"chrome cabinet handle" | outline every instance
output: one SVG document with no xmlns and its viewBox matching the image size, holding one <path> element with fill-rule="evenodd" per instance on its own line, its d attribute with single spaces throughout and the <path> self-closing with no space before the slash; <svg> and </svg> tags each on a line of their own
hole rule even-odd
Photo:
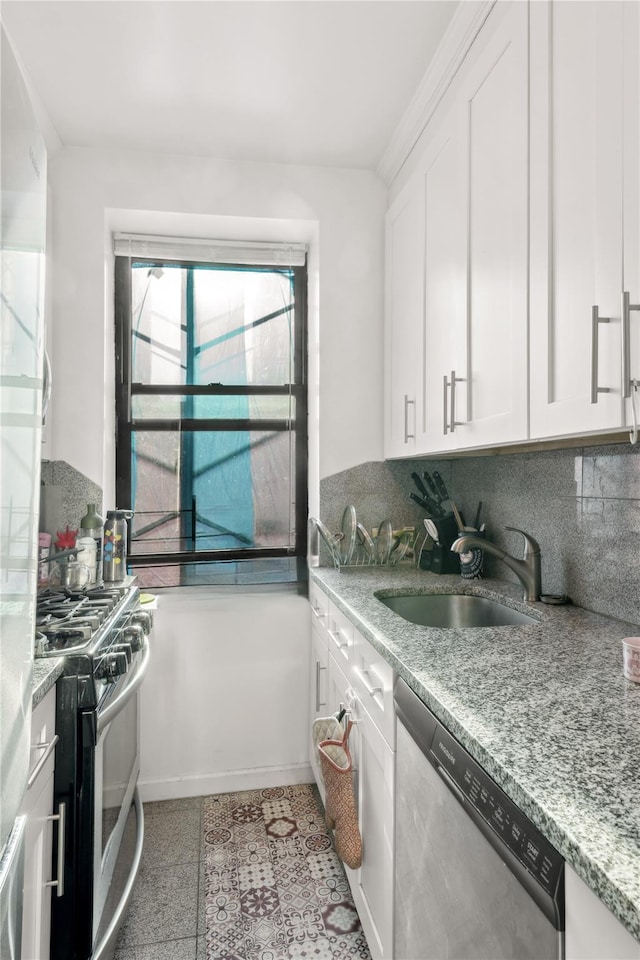
<svg viewBox="0 0 640 960">
<path fill-rule="evenodd" d="M 409 404 L 413 405 L 415 410 L 415 402 L 412 398 L 411 400 L 408 395 L 404 395 L 404 444 L 408 443 L 409 439 L 415 439 L 415 434 L 409 434 L 408 419 L 408 408 Z"/>
<path fill-rule="evenodd" d="M 51 815 L 45 819 L 58 822 L 58 840 L 57 861 L 56 880 L 45 883 L 46 887 L 56 887 L 56 894 L 60 899 L 64 894 L 64 867 L 66 836 L 66 802 L 60 802 L 57 815 Z"/>
<path fill-rule="evenodd" d="M 44 749 L 45 752 L 42 755 L 28 778 L 27 785 L 27 789 L 31 788 L 37 779 L 41 771 L 45 766 L 59 739 L 59 735 L 55 735 L 51 741 L 32 745 L 36 749 Z"/>
<path fill-rule="evenodd" d="M 319 608 L 312 604 L 311 608 L 312 612 L 318 620 L 322 620 L 326 617 L 326 613 L 321 613 Z"/>
<path fill-rule="evenodd" d="M 328 629 L 328 635 L 333 641 L 337 648 L 340 650 L 349 646 L 348 641 L 342 641 L 341 636 L 339 630 L 337 634 Z"/>
<path fill-rule="evenodd" d="M 373 697 L 377 694 L 383 694 L 383 686 L 375 686 L 370 682 L 368 670 L 356 668 L 353 669 L 360 678 L 365 689 L 368 694 Z"/>
<path fill-rule="evenodd" d="M 456 377 L 455 370 L 451 370 L 450 381 L 446 374 L 443 379 L 444 391 L 444 399 L 443 403 L 444 409 L 444 431 L 445 436 L 448 432 L 454 433 L 456 426 L 463 425 L 463 421 L 456 421 L 456 383 L 464 382 L 464 378 Z M 451 388 L 450 399 L 450 421 L 447 420 L 447 392 L 449 387 Z"/>
<path fill-rule="evenodd" d="M 321 706 L 324 706 L 326 703 L 320 700 L 320 674 L 322 670 L 326 670 L 326 667 L 322 667 L 320 661 L 316 660 L 316 712 L 319 712 Z"/>
<path fill-rule="evenodd" d="M 622 360 L 623 382 L 623 398 L 630 398 L 632 386 L 631 384 L 630 355 L 630 311 L 640 311 L 640 304 L 630 304 L 630 295 L 628 291 L 623 291 L 622 296 Z"/>
<path fill-rule="evenodd" d="M 592 330 L 591 353 L 591 403 L 594 404 L 598 402 L 598 394 L 611 392 L 609 387 L 598 387 L 598 364 L 599 342 L 599 323 L 609 323 L 612 319 L 608 317 L 603 317 L 599 315 L 599 307 L 595 304 L 592 308 Z"/>
</svg>

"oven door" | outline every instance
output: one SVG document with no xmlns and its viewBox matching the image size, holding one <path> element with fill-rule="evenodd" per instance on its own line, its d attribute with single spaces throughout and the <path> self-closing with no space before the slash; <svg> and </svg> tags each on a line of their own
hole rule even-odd
<svg viewBox="0 0 640 960">
<path fill-rule="evenodd" d="M 135 655 L 129 670 L 117 683 L 109 685 L 102 691 L 97 710 L 97 736 L 94 773 L 93 914 L 92 929 L 93 957 L 107 956 L 104 939 L 113 940 L 127 905 L 138 868 L 142 842 L 143 822 L 140 803 L 135 803 L 135 827 L 132 832 L 132 808 L 139 772 L 139 715 L 138 688 L 144 676 L 148 659 L 148 640 L 141 653 Z"/>
</svg>

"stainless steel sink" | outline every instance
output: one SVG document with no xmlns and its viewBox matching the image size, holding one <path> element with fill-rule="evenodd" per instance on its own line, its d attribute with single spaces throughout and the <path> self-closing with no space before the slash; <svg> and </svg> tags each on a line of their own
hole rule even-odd
<svg viewBox="0 0 640 960">
<path fill-rule="evenodd" d="M 468 628 L 510 625 L 537 625 L 541 622 L 535 618 L 487 598 L 463 594 L 418 594 L 420 595 L 378 596 L 378 599 L 390 609 L 409 622 L 425 626 L 451 628 Z"/>
</svg>

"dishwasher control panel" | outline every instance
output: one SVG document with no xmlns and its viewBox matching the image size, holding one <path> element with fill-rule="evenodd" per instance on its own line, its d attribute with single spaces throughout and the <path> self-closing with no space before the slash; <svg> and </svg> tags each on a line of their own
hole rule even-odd
<svg viewBox="0 0 640 960">
<path fill-rule="evenodd" d="M 464 798 L 502 840 L 518 860 L 552 896 L 556 893 L 563 871 L 563 858 L 497 785 L 476 763 L 454 737 L 438 723 L 430 745 L 431 760 L 436 767 L 441 767 L 460 790 Z"/>
</svg>

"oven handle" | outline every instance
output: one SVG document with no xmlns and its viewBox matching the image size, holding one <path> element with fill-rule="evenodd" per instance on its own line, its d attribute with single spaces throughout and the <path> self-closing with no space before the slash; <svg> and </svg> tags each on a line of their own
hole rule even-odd
<svg viewBox="0 0 640 960">
<path fill-rule="evenodd" d="M 98 736 L 124 707 L 129 700 L 139 687 L 144 677 L 148 665 L 150 654 L 149 640 L 145 637 L 142 656 L 138 669 L 134 677 L 114 701 L 102 712 L 98 714 L 97 721 L 97 732 Z"/>
<path fill-rule="evenodd" d="M 140 865 L 144 838 L 144 819 L 143 806 L 136 786 L 133 797 L 133 803 L 136 815 L 136 844 L 132 866 L 121 898 L 110 923 L 102 938 L 94 948 L 90 960 L 100 960 L 108 955 L 107 952 L 111 946 L 111 942 L 117 934 L 125 913 L 129 906 Z"/>
</svg>

